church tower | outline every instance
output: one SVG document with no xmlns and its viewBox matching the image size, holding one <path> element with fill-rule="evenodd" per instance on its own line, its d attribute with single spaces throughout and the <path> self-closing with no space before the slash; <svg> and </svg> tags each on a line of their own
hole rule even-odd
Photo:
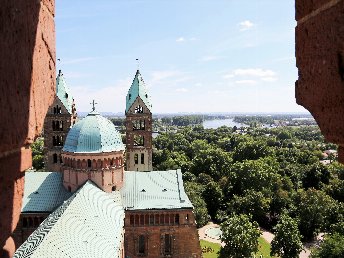
<svg viewBox="0 0 344 258">
<path fill-rule="evenodd" d="M 60 69 L 56 81 L 56 95 L 52 105 L 49 108 L 46 115 L 44 123 L 44 152 L 45 170 L 53 172 L 62 172 L 61 165 L 62 167 L 62 162 L 61 151 L 63 147 L 67 134 L 71 126 L 75 124 L 77 115 L 75 107 L 74 100 L 66 83 L 61 71 Z"/>
<path fill-rule="evenodd" d="M 128 171 L 152 171 L 152 111 L 151 113 L 152 106 L 150 98 L 139 70 L 137 70 L 135 77 L 129 90 L 126 97 L 126 108 L 125 112 L 126 118 L 126 165 Z"/>
</svg>

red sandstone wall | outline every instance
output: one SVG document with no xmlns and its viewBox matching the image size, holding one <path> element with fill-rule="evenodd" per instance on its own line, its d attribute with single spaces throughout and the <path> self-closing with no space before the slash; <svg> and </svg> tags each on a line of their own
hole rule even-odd
<svg viewBox="0 0 344 258">
<path fill-rule="evenodd" d="M 326 140 L 339 144 L 339 158 L 342 163 L 344 160 L 344 95 L 344 0 L 296 0 L 296 18 L 297 22 L 296 33 L 296 59 L 299 72 L 299 77 L 296 83 L 296 102 L 310 111 L 316 120 Z"/>
<path fill-rule="evenodd" d="M 53 100 L 55 79 L 55 55 L 54 0 L 31 1 L 23 0 L 2 0 L 0 10 L 0 58 L 0 137 L 1 141 L 0 148 L 0 194 L 1 198 L 0 209 L 0 235 L 1 257 L 11 256 L 15 248 L 11 234 L 16 227 L 20 213 L 24 181 L 24 170 L 31 167 L 31 152 L 29 146 L 41 131 L 45 114 L 47 109 Z"/>
<path fill-rule="evenodd" d="M 142 257 L 143 256 L 138 254 L 138 241 L 139 235 L 144 235 L 147 240 L 145 257 L 164 257 L 187 258 L 192 257 L 197 258 L 201 258 L 201 251 L 198 233 L 193 215 L 192 210 L 180 210 L 177 209 L 173 210 L 165 210 L 157 211 L 159 210 L 151 211 L 147 210 L 141 211 L 125 211 L 125 255 L 129 257 L 136 258 Z M 164 214 L 165 217 L 171 214 L 179 214 L 179 225 L 170 221 L 169 225 L 158 223 L 161 225 L 149 225 L 149 215 Z M 168 234 L 172 235 L 172 254 L 167 256 L 163 256 L 164 244 L 164 234 Z M 143 226 L 140 221 L 138 226 L 130 222 L 130 215 L 136 216 L 145 215 Z"/>
</svg>

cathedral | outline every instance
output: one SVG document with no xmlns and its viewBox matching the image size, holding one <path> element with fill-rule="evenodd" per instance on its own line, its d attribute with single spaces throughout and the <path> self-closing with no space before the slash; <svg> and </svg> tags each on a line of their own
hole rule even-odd
<svg viewBox="0 0 344 258">
<path fill-rule="evenodd" d="M 60 70 L 56 80 L 56 97 L 46 116 L 44 127 L 44 149 L 46 172 L 26 172 L 23 202 L 19 223 L 13 235 L 18 248 L 13 257 L 118 257 L 122 258 L 153 257 L 201 258 L 201 251 L 192 204 L 184 191 L 181 170 L 152 171 L 152 105 L 150 96 L 147 91 L 142 77 L 138 69 L 126 97 L 125 117 L 126 141 L 124 146 L 121 136 L 111 121 L 101 115 L 96 110 L 94 104 L 91 112 L 84 118 L 78 121 L 74 100 Z M 125 162 L 127 171 L 123 170 Z"/>
</svg>

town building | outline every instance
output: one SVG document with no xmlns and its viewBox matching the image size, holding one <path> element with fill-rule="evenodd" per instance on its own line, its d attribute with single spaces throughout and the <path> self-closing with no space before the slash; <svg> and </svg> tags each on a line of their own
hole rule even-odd
<svg viewBox="0 0 344 258">
<path fill-rule="evenodd" d="M 151 106 L 148 95 L 138 70 L 127 96 L 126 114 L 127 138 L 133 139 L 137 136 L 145 137 L 142 145 L 126 144 L 134 158 L 127 163 L 129 168 L 134 168 L 134 171 L 124 171 L 125 147 L 122 142 L 121 136 L 111 121 L 100 115 L 95 109 L 94 104 L 91 112 L 83 119 L 74 124 L 69 131 L 61 151 L 61 172 L 27 172 L 24 190 L 23 205 L 19 222 L 14 234 L 14 239 L 19 247 L 15 253 L 14 257 L 158 257 L 176 257 L 180 258 L 201 257 L 201 251 L 192 204 L 185 193 L 181 170 L 159 171 L 151 171 L 152 142 L 151 137 Z M 145 125 L 141 129 L 133 130 L 137 120 Z M 140 161 L 136 163 L 136 153 Z M 141 111 L 135 113 L 136 108 Z"/>
</svg>

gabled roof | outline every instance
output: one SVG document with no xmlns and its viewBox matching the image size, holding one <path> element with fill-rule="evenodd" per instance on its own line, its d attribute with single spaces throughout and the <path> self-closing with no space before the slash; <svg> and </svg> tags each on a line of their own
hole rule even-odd
<svg viewBox="0 0 344 258">
<path fill-rule="evenodd" d="M 155 209 L 170 209 L 189 208 L 193 208 L 192 204 L 186 194 L 183 185 L 182 175 L 180 170 L 172 170 L 168 171 L 157 171 L 147 172 L 125 171 L 124 187 L 121 190 L 122 200 L 124 208 L 130 210 Z"/>
<path fill-rule="evenodd" d="M 51 212 L 55 209 L 72 195 L 64 188 L 62 181 L 62 173 L 56 172 L 25 172 L 25 181 L 24 194 L 23 199 L 22 212 Z"/>
<path fill-rule="evenodd" d="M 151 100 L 142 77 L 138 69 L 135 75 L 135 77 L 129 90 L 126 97 L 126 112 L 128 112 L 128 111 L 137 98 L 138 97 L 140 97 L 148 109 L 151 111 L 152 107 Z"/>
<path fill-rule="evenodd" d="M 112 122 L 95 111 L 92 111 L 83 119 L 79 121 L 69 130 L 64 146 L 62 150 L 67 152 L 76 153 L 99 153 L 117 151 L 124 150 L 125 148 L 123 144 L 122 139 L 120 134 L 117 130 Z"/>
<path fill-rule="evenodd" d="M 96 257 L 120 257 L 121 253 L 121 246 L 123 241 L 124 211 L 121 205 L 117 203 L 107 194 L 90 181 L 88 181 L 56 210 L 45 219 L 42 223 L 17 250 L 14 255 L 15 258 L 32 257 L 30 258 L 47 257 L 53 258 L 68 257 L 79 258 Z"/>
<path fill-rule="evenodd" d="M 72 96 L 70 90 L 67 85 L 64 78 L 62 73 L 60 69 L 59 72 L 59 73 L 56 79 L 56 94 L 57 96 L 70 114 L 72 114 L 73 97 Z"/>
</svg>

